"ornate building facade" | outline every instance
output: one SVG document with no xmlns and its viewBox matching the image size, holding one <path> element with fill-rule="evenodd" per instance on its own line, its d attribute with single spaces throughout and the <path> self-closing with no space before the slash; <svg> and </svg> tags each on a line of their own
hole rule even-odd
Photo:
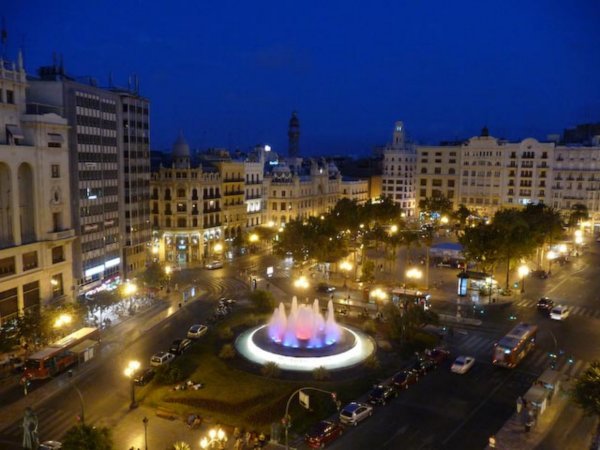
<svg viewBox="0 0 600 450">
<path fill-rule="evenodd" d="M 16 64 L 0 60 L 0 325 L 31 308 L 47 307 L 73 298 L 72 249 L 75 233 L 71 223 L 70 204 L 68 135 L 67 121 L 60 115 L 61 111 L 28 102 L 26 91 L 28 84 L 20 55 Z"/>
</svg>

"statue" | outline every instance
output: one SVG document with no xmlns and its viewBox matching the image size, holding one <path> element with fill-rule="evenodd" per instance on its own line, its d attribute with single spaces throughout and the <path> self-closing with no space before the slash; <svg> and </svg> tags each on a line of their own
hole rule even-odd
<svg viewBox="0 0 600 450">
<path fill-rule="evenodd" d="M 25 409 L 25 414 L 23 418 L 23 443 L 22 445 L 24 449 L 30 449 L 34 450 L 38 448 L 39 444 L 38 433 L 38 419 L 30 406 Z"/>
</svg>

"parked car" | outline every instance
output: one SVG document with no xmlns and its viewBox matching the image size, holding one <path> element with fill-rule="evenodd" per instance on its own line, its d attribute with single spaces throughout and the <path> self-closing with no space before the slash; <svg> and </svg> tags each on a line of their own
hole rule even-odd
<svg viewBox="0 0 600 450">
<path fill-rule="evenodd" d="M 147 368 L 138 372 L 138 374 L 134 379 L 134 383 L 139 386 L 143 386 L 147 384 L 153 379 L 155 374 L 155 370 L 151 368 Z"/>
<path fill-rule="evenodd" d="M 547 297 L 543 297 L 541 298 L 540 298 L 536 305 L 538 310 L 549 313 L 551 309 L 552 309 L 554 305 L 554 301 L 550 299 Z"/>
<path fill-rule="evenodd" d="M 196 339 L 206 334 L 208 329 L 207 325 L 195 324 L 190 327 L 187 333 L 187 337 L 191 339 Z"/>
<path fill-rule="evenodd" d="M 409 386 L 416 383 L 419 379 L 419 376 L 417 372 L 406 370 L 402 370 L 404 371 L 399 372 L 392 377 L 392 382 L 396 388 L 403 389 L 408 389 Z"/>
<path fill-rule="evenodd" d="M 63 448 L 63 444 L 57 441 L 45 441 L 39 445 L 38 450 L 59 450 Z"/>
<path fill-rule="evenodd" d="M 469 371 L 474 364 L 475 358 L 468 356 L 458 356 L 454 362 L 451 367 L 452 372 L 460 374 L 464 374 Z"/>
<path fill-rule="evenodd" d="M 397 396 L 397 392 L 392 386 L 388 385 L 376 385 L 369 394 L 369 403 L 376 405 L 385 405 L 392 399 Z"/>
<path fill-rule="evenodd" d="M 169 364 L 175 357 L 175 355 L 171 353 L 167 352 L 161 351 L 152 356 L 150 361 L 150 365 L 155 367 L 164 365 L 165 364 Z"/>
<path fill-rule="evenodd" d="M 223 267 L 223 263 L 224 262 L 215 260 L 216 261 L 211 261 L 207 263 L 206 262 L 205 268 L 210 270 L 222 268 Z"/>
<path fill-rule="evenodd" d="M 373 407 L 367 404 L 355 402 L 352 402 L 344 407 L 340 413 L 340 421 L 344 424 L 356 426 L 360 422 L 365 419 L 369 417 L 373 414 Z"/>
<path fill-rule="evenodd" d="M 191 346 L 192 342 L 190 339 L 178 339 L 173 341 L 171 347 L 169 348 L 169 352 L 176 355 L 180 355 Z"/>
<path fill-rule="evenodd" d="M 437 347 L 432 350 L 428 351 L 426 351 L 426 355 L 428 359 L 432 361 L 437 365 L 439 365 L 449 357 L 450 353 L 448 350 L 438 347 Z"/>
<path fill-rule="evenodd" d="M 540 279 L 547 279 L 548 277 L 548 272 L 547 272 L 543 270 L 535 270 L 531 272 L 531 274 L 532 276 Z"/>
<path fill-rule="evenodd" d="M 328 443 L 334 440 L 343 434 L 343 429 L 338 423 L 330 421 L 321 421 L 308 432 L 305 434 L 305 439 L 308 445 L 312 448 L 323 448 Z"/>
<path fill-rule="evenodd" d="M 329 293 L 335 292 L 336 288 L 333 286 L 329 285 L 325 283 L 319 283 L 316 288 L 316 289 L 318 292 Z"/>
<path fill-rule="evenodd" d="M 421 371 L 422 374 L 426 374 L 436 369 L 437 368 L 437 364 L 434 360 L 430 359 L 426 359 L 421 361 L 420 365 Z"/>
<path fill-rule="evenodd" d="M 550 318 L 554 320 L 564 320 L 568 317 L 570 313 L 570 309 L 566 306 L 562 305 L 560 305 L 551 309 L 550 314 Z"/>
</svg>

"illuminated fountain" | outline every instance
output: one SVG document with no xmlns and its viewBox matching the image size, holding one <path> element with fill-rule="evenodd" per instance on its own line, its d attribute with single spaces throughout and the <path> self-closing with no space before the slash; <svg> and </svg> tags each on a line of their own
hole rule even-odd
<svg viewBox="0 0 600 450">
<path fill-rule="evenodd" d="M 373 341 L 361 332 L 335 323 L 333 303 L 330 299 L 324 318 L 319 306 L 319 302 L 316 298 L 312 304 L 298 304 L 297 297 L 293 297 L 288 315 L 283 302 L 275 309 L 267 325 L 263 325 L 246 331 L 239 336 L 235 344 L 239 352 L 248 359 L 259 364 L 274 362 L 282 369 L 289 370 L 310 371 L 317 367 L 324 367 L 328 369 L 339 369 L 358 364 L 369 356 L 375 349 Z"/>
</svg>

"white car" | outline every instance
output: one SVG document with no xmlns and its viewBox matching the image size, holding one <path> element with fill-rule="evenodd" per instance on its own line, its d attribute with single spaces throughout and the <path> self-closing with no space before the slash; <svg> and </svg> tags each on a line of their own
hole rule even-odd
<svg viewBox="0 0 600 450">
<path fill-rule="evenodd" d="M 343 408 L 339 415 L 341 423 L 356 426 L 360 422 L 365 419 L 369 417 L 373 414 L 373 406 L 363 403 L 353 402 Z"/>
<path fill-rule="evenodd" d="M 196 339 L 206 334 L 208 329 L 209 328 L 205 325 L 197 324 L 190 327 L 187 333 L 187 337 L 191 339 Z"/>
<path fill-rule="evenodd" d="M 570 309 L 565 306 L 561 305 L 554 307 L 550 312 L 550 318 L 556 320 L 562 320 L 566 319 L 569 315 L 570 313 Z"/>
<path fill-rule="evenodd" d="M 221 261 L 213 261 L 209 262 L 205 265 L 206 269 L 212 270 L 215 269 L 222 268 L 223 266 L 223 262 Z"/>
<path fill-rule="evenodd" d="M 474 364 L 475 358 L 468 356 L 458 356 L 454 362 L 451 367 L 452 372 L 460 374 L 464 374 L 469 371 Z"/>
<path fill-rule="evenodd" d="M 61 443 L 57 441 L 44 441 L 38 448 L 38 450 L 58 450 L 63 448 L 62 443 Z"/>
<path fill-rule="evenodd" d="M 169 364 L 175 357 L 175 355 L 171 353 L 167 352 L 161 351 L 152 356 L 150 360 L 150 365 L 155 367 L 164 365 L 165 364 Z"/>
</svg>

